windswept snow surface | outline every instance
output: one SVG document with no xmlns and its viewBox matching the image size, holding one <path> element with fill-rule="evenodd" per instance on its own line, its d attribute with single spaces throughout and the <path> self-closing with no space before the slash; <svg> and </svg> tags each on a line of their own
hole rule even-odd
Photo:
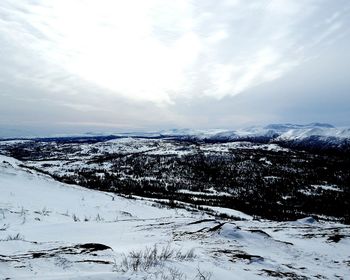
<svg viewBox="0 0 350 280">
<path fill-rule="evenodd" d="M 325 137 L 323 138 L 331 137 L 343 139 L 350 138 L 350 129 L 325 128 L 309 128 L 307 129 L 292 129 L 280 135 L 276 140 L 299 140 L 314 136 Z"/>
<path fill-rule="evenodd" d="M 22 162 L 0 155 L 0 279 L 203 279 L 202 274 L 208 279 L 254 279 L 279 278 L 302 279 L 350 279 L 350 228 L 342 224 L 319 222 L 309 218 L 293 222 L 283 222 L 259 221 L 250 219 L 239 221 L 225 220 L 200 212 L 194 212 L 182 209 L 169 209 L 150 201 L 123 198 L 112 194 L 86 189 L 78 186 L 59 183 L 46 176 L 18 166 Z M 180 253 L 163 260 L 159 259 L 146 266 L 135 269 L 125 266 L 125 259 L 131 262 L 130 251 L 144 251 L 155 246 L 160 251 L 168 246 Z M 179 257 L 193 248 L 194 256 Z"/>
</svg>

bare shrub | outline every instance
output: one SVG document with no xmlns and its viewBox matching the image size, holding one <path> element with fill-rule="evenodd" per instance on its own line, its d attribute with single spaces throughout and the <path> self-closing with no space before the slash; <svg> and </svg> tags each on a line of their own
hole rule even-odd
<svg viewBox="0 0 350 280">
<path fill-rule="evenodd" d="M 9 228 L 9 224 L 4 224 L 0 227 L 0 231 L 5 231 Z"/>
<path fill-rule="evenodd" d="M 104 220 L 100 215 L 99 213 L 98 213 L 95 219 L 95 221 L 100 222 Z"/>
<path fill-rule="evenodd" d="M 0 241 L 11 241 L 20 240 L 24 240 L 24 237 L 19 233 L 18 233 L 14 235 L 8 235 L 5 239 L 1 239 Z"/>
<path fill-rule="evenodd" d="M 79 217 L 74 214 L 73 215 L 72 217 L 74 222 L 79 222 L 80 221 Z"/>
<path fill-rule="evenodd" d="M 50 211 L 45 207 L 43 207 L 43 209 L 39 211 L 34 211 L 34 213 L 39 214 L 43 216 L 49 216 L 49 213 L 52 211 Z"/>
<path fill-rule="evenodd" d="M 4 219 L 6 218 L 5 213 L 5 211 L 9 211 L 6 209 L 0 209 L 1 218 Z"/>
<path fill-rule="evenodd" d="M 159 279 L 162 280 L 183 280 L 187 279 L 183 272 L 176 268 L 168 268 L 167 270 L 163 270 L 160 275 Z"/>
<path fill-rule="evenodd" d="M 117 268 L 117 270 L 125 272 L 130 270 L 135 271 L 146 271 L 155 266 L 160 265 L 164 265 L 164 262 L 171 260 L 175 260 L 179 261 L 190 260 L 195 258 L 194 250 L 192 249 L 187 252 L 183 253 L 180 249 L 174 249 L 169 244 L 159 250 L 155 244 L 152 248 L 147 247 L 143 250 L 136 251 L 132 251 L 127 255 L 123 255 L 122 260 L 120 264 Z"/>
<path fill-rule="evenodd" d="M 21 222 L 22 225 L 26 223 L 26 215 L 24 215 L 22 219 L 22 224 Z"/>
<path fill-rule="evenodd" d="M 188 251 L 183 253 L 181 250 L 178 250 L 176 253 L 176 259 L 181 260 L 190 260 L 195 258 L 196 256 L 194 252 L 194 249 L 193 248 L 189 250 Z"/>
<path fill-rule="evenodd" d="M 21 216 L 21 217 L 26 215 L 27 209 L 26 211 L 22 205 L 19 215 Z"/>
<path fill-rule="evenodd" d="M 197 269 L 197 274 L 195 278 L 195 279 L 202 280 L 210 280 L 212 276 L 212 272 L 205 271 L 201 271 L 199 267 Z"/>
</svg>

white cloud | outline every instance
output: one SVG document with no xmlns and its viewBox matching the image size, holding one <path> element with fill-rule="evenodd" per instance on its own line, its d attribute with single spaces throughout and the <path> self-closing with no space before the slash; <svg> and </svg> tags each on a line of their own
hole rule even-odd
<svg viewBox="0 0 350 280">
<path fill-rule="evenodd" d="M 70 1 L 66 0 L 38 1 L 4 1 L 0 6 L 1 17 L 0 24 L 1 35 L 14 51 L 12 62 L 26 71 L 18 74 L 23 79 L 29 80 L 54 93 L 80 93 L 75 87 L 78 83 L 80 89 L 94 84 L 107 92 L 136 101 L 151 101 L 157 104 L 171 104 L 179 97 L 196 98 L 203 95 L 219 98 L 238 94 L 258 85 L 278 78 L 303 61 L 312 53 L 312 48 L 326 40 L 330 40 L 334 34 L 344 28 L 341 15 L 337 10 L 325 19 L 317 13 L 317 9 L 324 1 L 301 1 L 288 0 L 252 1 L 185 1 L 135 0 L 125 1 L 103 0 L 99 1 L 83 0 Z M 323 30 L 312 29 L 311 22 L 327 22 L 327 28 Z M 61 84 L 57 72 L 62 71 L 73 77 L 74 81 L 65 80 Z M 89 108 L 76 106 L 78 110 Z M 52 70 L 54 65 L 59 71 Z"/>
</svg>

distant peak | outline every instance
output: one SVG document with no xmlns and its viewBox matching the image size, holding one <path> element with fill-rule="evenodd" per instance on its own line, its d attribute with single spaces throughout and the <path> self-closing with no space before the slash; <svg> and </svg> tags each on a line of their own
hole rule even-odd
<svg viewBox="0 0 350 280">
<path fill-rule="evenodd" d="M 328 128 L 334 128 L 336 127 L 332 125 L 327 123 L 323 123 L 313 122 L 315 123 L 311 123 L 305 126 L 321 127 Z"/>
<path fill-rule="evenodd" d="M 264 127 L 266 129 L 278 130 L 282 130 L 298 129 L 317 128 L 335 128 L 333 125 L 325 123 L 313 122 L 314 123 L 304 124 L 293 124 L 289 123 L 281 124 L 270 124 Z"/>
</svg>

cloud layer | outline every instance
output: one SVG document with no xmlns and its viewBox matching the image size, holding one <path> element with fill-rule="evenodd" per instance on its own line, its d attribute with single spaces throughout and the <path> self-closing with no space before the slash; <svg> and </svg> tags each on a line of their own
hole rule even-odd
<svg viewBox="0 0 350 280">
<path fill-rule="evenodd" d="M 287 76 L 312 61 L 321 61 L 328 52 L 336 52 L 340 44 L 349 44 L 350 4 L 346 1 L 306 0 L 302 1 L 288 0 L 255 0 L 251 1 L 235 0 L 212 1 L 208 0 L 185 1 L 139 0 L 122 1 L 106 0 L 97 1 L 85 0 L 70 1 L 66 0 L 43 1 L 3 0 L 0 4 L 0 38 L 1 50 L 0 57 L 1 115 L 3 123 L 11 121 L 25 123 L 29 118 L 20 118 L 21 114 L 30 116 L 31 122 L 42 121 L 39 114 L 59 123 L 58 115 L 68 109 L 70 113 L 62 117 L 62 122 L 103 124 L 110 113 L 109 122 L 118 128 L 116 119 L 123 119 L 120 112 L 125 115 L 125 126 L 141 127 L 146 113 L 157 116 L 149 120 L 154 126 L 163 125 L 159 118 L 169 125 L 182 125 L 190 120 L 183 107 L 189 106 L 194 113 L 203 102 L 214 103 L 229 102 L 234 108 L 240 99 L 236 95 L 246 95 L 249 100 L 250 92 Z M 51 109 L 52 114 L 34 113 L 30 106 L 36 103 Z M 240 116 L 239 119 L 254 119 L 254 116 Z M 124 109 L 126 105 L 132 110 L 139 110 L 132 113 Z M 225 118 L 231 120 L 232 116 L 227 110 Z M 275 114 L 272 107 L 265 115 Z M 17 106 L 19 110 L 7 106 Z M 291 86 L 286 82 L 285 87 Z"/>
</svg>

